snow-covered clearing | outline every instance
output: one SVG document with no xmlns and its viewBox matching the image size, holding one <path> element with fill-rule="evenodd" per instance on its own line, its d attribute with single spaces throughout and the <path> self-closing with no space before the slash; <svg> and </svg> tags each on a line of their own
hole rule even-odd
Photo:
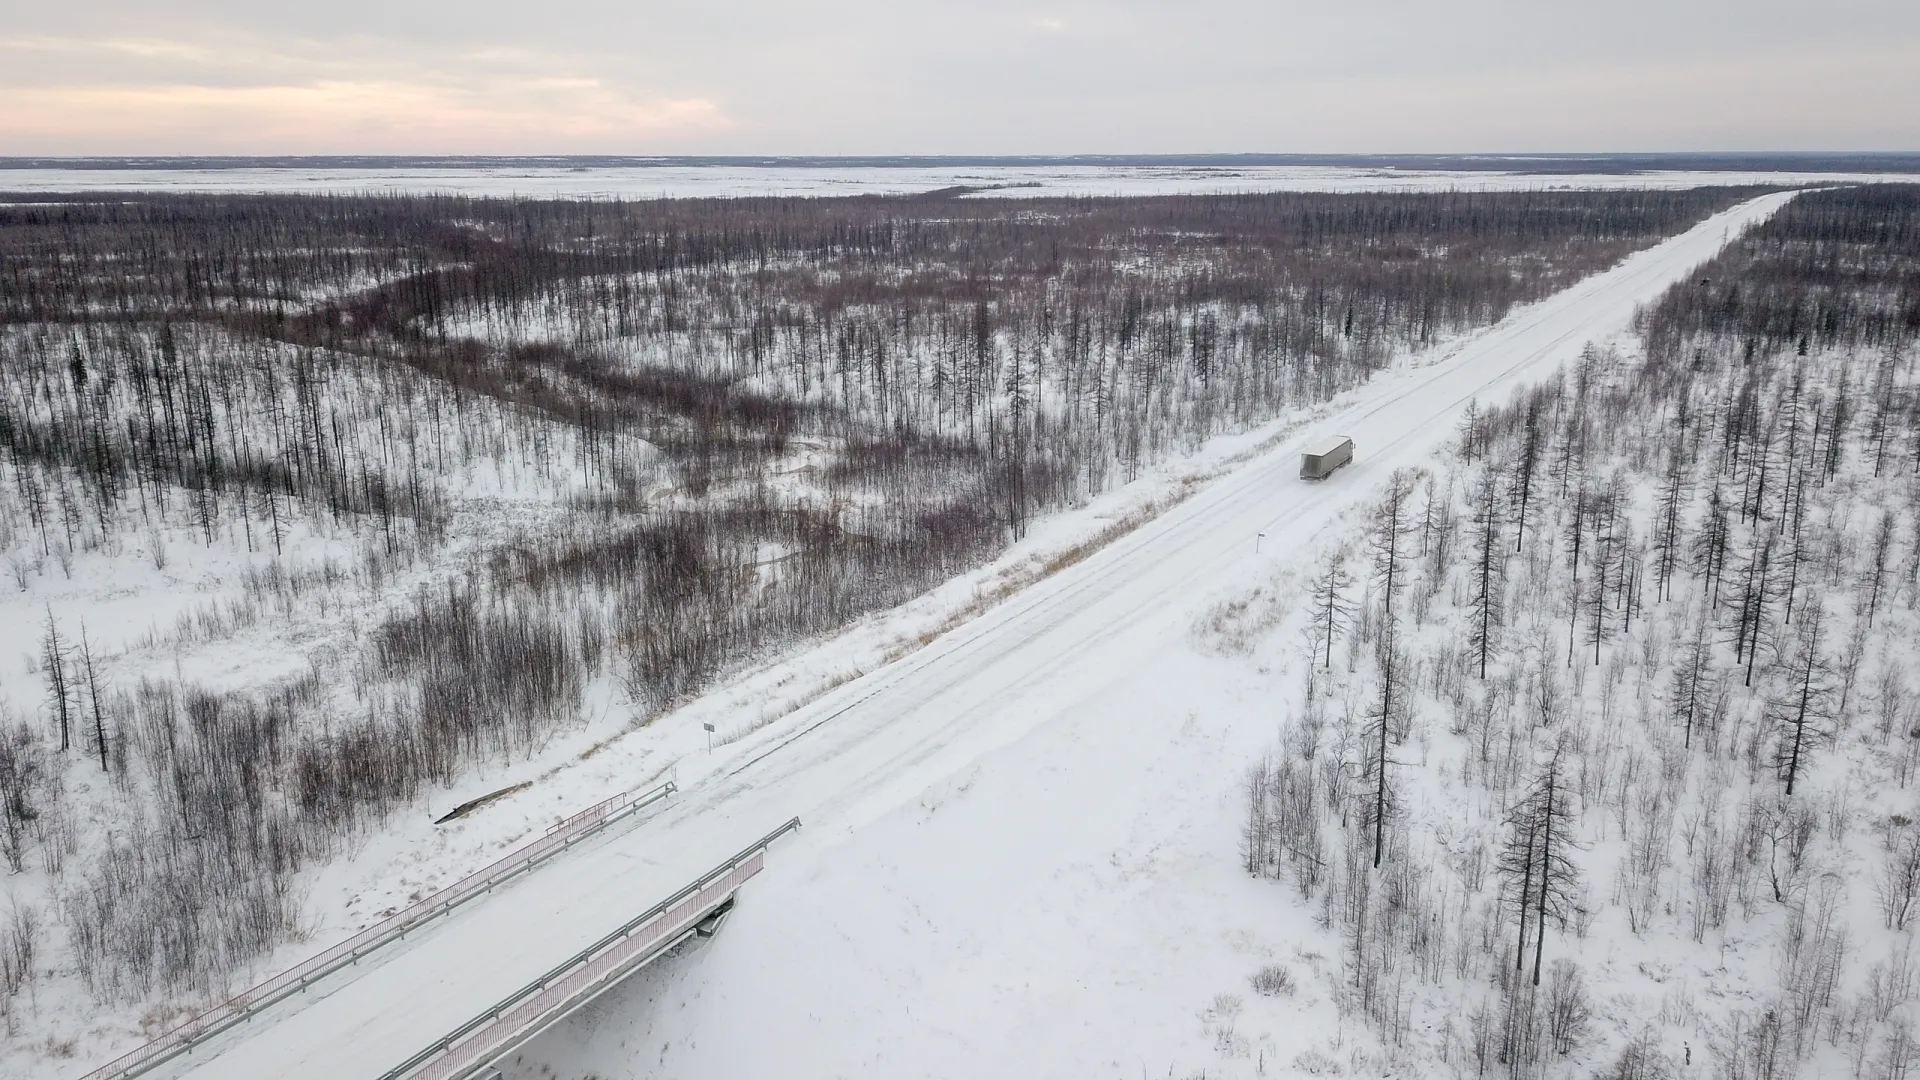
<svg viewBox="0 0 1920 1080">
<path fill-rule="evenodd" d="M 1468 399 L 1499 397 L 1624 327 L 1633 312 L 1792 196 L 1775 194 L 1745 204 L 1437 353 L 1415 357 L 1332 407 L 1246 438 L 1269 446 L 1144 525 L 914 650 L 781 717 L 739 721 L 711 754 L 700 729 L 743 691 L 722 691 L 592 755 L 553 785 L 588 803 L 602 791 L 671 772 L 682 792 L 666 806 L 364 966 L 171 1073 L 215 1077 L 374 1075 L 791 814 L 808 827 L 778 848 L 719 939 L 636 980 L 623 996 L 635 1009 L 600 1006 L 544 1044 L 545 1062 L 566 1075 L 1071 1075 L 1353 1064 L 1320 980 L 1303 979 L 1294 999 L 1252 1001 L 1247 978 L 1275 958 L 1304 973 L 1325 961 L 1292 954 L 1310 924 L 1280 891 L 1245 877 L 1236 848 L 1238 802 L 1232 777 L 1272 739 L 1276 719 L 1261 671 L 1199 653 L 1190 640 L 1196 616 L 1353 528 L 1352 516 L 1393 468 L 1427 461 L 1450 436 Z M 1356 438 L 1360 459 L 1326 484 L 1307 487 L 1295 478 L 1297 446 L 1332 429 Z M 799 662 L 817 671 L 888 636 L 875 619 Z M 992 570 L 932 595 L 897 617 L 910 628 Z M 792 685 L 792 671 L 773 669 L 753 678 Z M 482 815 L 469 828 L 493 831 L 504 823 Z"/>
</svg>

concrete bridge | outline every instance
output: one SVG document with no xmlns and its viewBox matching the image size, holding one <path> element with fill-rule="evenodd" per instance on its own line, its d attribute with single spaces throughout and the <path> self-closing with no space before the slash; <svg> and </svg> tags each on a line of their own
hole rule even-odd
<svg viewBox="0 0 1920 1080">
<path fill-rule="evenodd" d="M 768 847 L 801 824 L 793 817 L 716 863 L 695 862 L 700 846 L 710 855 L 731 832 L 737 844 L 738 822 L 706 818 L 671 829 L 610 828 L 676 793 L 671 782 L 644 792 L 624 793 L 583 811 L 481 870 L 86 1074 L 81 1080 L 127 1080 L 135 1076 L 214 1078 L 378 1077 L 382 1080 L 465 1080 L 489 1075 L 491 1065 L 689 937 L 714 933 L 742 887 L 763 868 Z"/>
</svg>

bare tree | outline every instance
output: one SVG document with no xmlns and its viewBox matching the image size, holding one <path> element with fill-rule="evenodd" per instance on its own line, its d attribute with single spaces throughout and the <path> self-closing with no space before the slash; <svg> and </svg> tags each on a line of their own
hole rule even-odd
<svg viewBox="0 0 1920 1080">
<path fill-rule="evenodd" d="M 1502 602 L 1506 553 L 1500 536 L 1499 473 L 1490 466 L 1482 471 L 1474 493 L 1470 522 L 1473 538 L 1469 645 L 1481 679 L 1486 679 L 1488 661 L 1497 648 L 1496 631 L 1502 620 Z"/>
<path fill-rule="evenodd" d="M 0 927 L 0 1015 L 5 1018 L 9 1036 L 16 1034 L 13 1012 L 13 1004 L 20 990 L 33 980 L 40 936 L 39 914 L 37 909 L 16 900 L 10 904 L 6 925 Z"/>
<path fill-rule="evenodd" d="M 41 814 L 41 805 L 48 769 L 42 752 L 25 724 L 0 726 L 0 855 L 13 873 L 25 870 L 29 839 Z"/>
<path fill-rule="evenodd" d="M 1330 670 L 1332 666 L 1332 649 L 1336 636 L 1347 628 L 1352 612 L 1352 602 L 1344 595 L 1354 581 L 1345 568 L 1346 555 L 1342 550 L 1328 553 L 1310 588 L 1313 607 L 1312 627 L 1316 654 L 1324 655 L 1323 666 Z"/>
<path fill-rule="evenodd" d="M 1867 624 L 1871 626 L 1878 611 L 1889 565 L 1895 529 L 1895 519 L 1892 510 L 1883 510 L 1874 531 L 1868 568 L 1862 578 L 1860 587 L 1863 594 L 1859 603 Z"/>
<path fill-rule="evenodd" d="M 1507 897 L 1520 919 L 1515 971 L 1525 970 L 1528 923 L 1533 925 L 1534 962 L 1531 982 L 1538 987 L 1541 977 L 1545 922 L 1550 915 L 1563 920 L 1577 908 L 1578 868 L 1570 854 L 1575 845 L 1572 794 L 1562 779 L 1563 751 L 1556 747 L 1523 796 L 1507 814 L 1508 838 L 1497 865 L 1507 889 Z"/>
<path fill-rule="evenodd" d="M 1688 474 L 1680 450 L 1676 447 L 1669 454 L 1667 469 L 1663 478 L 1653 541 L 1657 602 L 1670 598 L 1671 582 L 1678 566 L 1681 522 L 1686 500 Z"/>
<path fill-rule="evenodd" d="M 1782 689 L 1767 701 L 1767 716 L 1774 730 L 1774 767 L 1784 782 L 1786 795 L 1791 796 L 1810 752 L 1831 739 L 1834 717 L 1830 700 L 1832 692 L 1830 667 L 1822 652 L 1825 614 L 1822 605 L 1811 604 L 1796 636 L 1795 652 Z"/>
<path fill-rule="evenodd" d="M 60 750 L 64 752 L 70 748 L 74 690 L 68 671 L 70 647 L 62 641 L 50 608 L 47 609 L 42 640 L 42 663 L 47 676 L 49 700 L 57 722 L 60 738 Z"/>
<path fill-rule="evenodd" d="M 1741 574 L 1740 593 L 1737 602 L 1734 640 L 1737 663 L 1745 661 L 1745 685 L 1752 686 L 1758 652 L 1769 613 L 1776 595 L 1773 579 L 1774 557 L 1778 535 L 1776 526 L 1754 530 L 1751 546 Z"/>
<path fill-rule="evenodd" d="M 1519 447 L 1515 456 L 1508 495 L 1515 508 L 1514 519 L 1516 538 L 1515 552 L 1522 550 L 1530 506 L 1542 449 L 1542 439 L 1539 392 L 1529 394 L 1524 411 Z"/>
<path fill-rule="evenodd" d="M 1706 510 L 1692 548 L 1696 574 L 1702 579 L 1707 591 L 1710 603 L 1716 610 L 1719 605 L 1719 592 L 1725 576 L 1730 536 L 1729 519 L 1720 488 L 1716 485 L 1709 493 Z"/>
<path fill-rule="evenodd" d="M 1369 537 L 1373 575 L 1380 592 L 1383 623 L 1392 623 L 1398 615 L 1394 607 L 1395 597 L 1405 585 L 1408 539 L 1413 528 L 1410 500 L 1419 474 L 1402 468 L 1390 477 L 1386 492 L 1375 508 Z"/>
<path fill-rule="evenodd" d="M 1369 746 L 1361 774 L 1369 792 L 1363 805 L 1363 825 L 1373 836 L 1372 866 L 1378 868 L 1384 856 L 1386 825 L 1395 803 L 1389 776 L 1389 744 L 1395 723 L 1404 706 L 1398 681 L 1403 664 L 1399 649 L 1394 598 L 1405 583 L 1408 538 L 1413 529 L 1410 502 L 1418 474 L 1404 469 L 1393 473 L 1386 493 L 1375 508 L 1369 541 L 1372 552 L 1374 577 L 1380 591 L 1382 609 L 1377 652 L 1379 663 L 1379 691 L 1367 714 L 1365 735 Z"/>
<path fill-rule="evenodd" d="M 1707 603 L 1704 597 L 1699 601 L 1701 609 L 1695 620 L 1694 627 L 1671 677 L 1666 703 L 1683 729 L 1683 745 L 1691 750 L 1696 726 L 1707 712 L 1711 680 L 1711 644 L 1708 632 Z"/>
<path fill-rule="evenodd" d="M 1377 645 L 1377 658 L 1380 669 L 1378 691 L 1365 713 L 1362 736 L 1367 750 L 1360 769 L 1363 793 L 1360 815 L 1361 828 L 1371 834 L 1372 848 L 1371 866 L 1377 870 L 1383 861 L 1388 823 L 1398 806 L 1397 794 L 1390 776 L 1390 767 L 1394 765 L 1390 752 L 1394 731 L 1406 706 L 1397 688 L 1405 661 L 1399 649 L 1396 625 L 1390 622 L 1382 627 Z"/>
<path fill-rule="evenodd" d="M 1563 1056 L 1570 1054 L 1587 1033 L 1592 1020 L 1592 1003 L 1579 966 L 1569 960 L 1557 960 L 1552 967 L 1546 992 L 1547 1029 L 1554 1051 Z"/>
<path fill-rule="evenodd" d="M 1883 855 L 1880 873 L 1876 882 L 1876 891 L 1882 915 L 1888 929 L 1904 931 L 1916 913 L 1916 903 L 1920 903 L 1920 835 L 1908 829 L 1889 843 Z"/>
<path fill-rule="evenodd" d="M 105 710 L 101 702 L 100 679 L 91 650 L 90 640 L 83 623 L 81 645 L 82 671 L 86 686 L 93 724 L 94 743 L 103 771 L 109 771 L 109 744 L 106 726 Z"/>
</svg>

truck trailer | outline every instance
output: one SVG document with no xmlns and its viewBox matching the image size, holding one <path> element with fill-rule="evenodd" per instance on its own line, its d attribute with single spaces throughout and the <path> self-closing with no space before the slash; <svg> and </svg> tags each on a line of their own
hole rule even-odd
<svg viewBox="0 0 1920 1080">
<path fill-rule="evenodd" d="M 1354 446 L 1352 438 L 1344 436 L 1334 436 L 1310 445 L 1302 456 L 1301 479 L 1316 481 L 1324 480 L 1336 470 L 1352 461 Z"/>
</svg>

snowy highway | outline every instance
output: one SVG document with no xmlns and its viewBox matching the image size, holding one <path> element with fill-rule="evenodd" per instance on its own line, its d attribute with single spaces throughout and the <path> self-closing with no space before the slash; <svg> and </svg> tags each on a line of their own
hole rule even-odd
<svg viewBox="0 0 1920 1080">
<path fill-rule="evenodd" d="M 816 860 L 871 823 L 999 749 L 1010 746 L 1088 698 L 1149 671 L 1179 640 L 1206 599 L 1271 567 L 1278 552 L 1305 551 L 1395 468 L 1425 463 L 1451 436 L 1469 399 L 1496 400 L 1576 356 L 1584 343 L 1618 331 L 1644 305 L 1793 195 L 1776 193 L 1747 202 L 1447 348 L 1380 375 L 1346 406 L 1234 469 L 1144 526 L 895 662 L 726 747 L 681 763 L 676 797 L 500 891 L 177 1060 L 153 1074 L 207 1080 L 374 1078 L 624 921 L 693 880 L 724 856 L 797 814 L 806 828 L 769 852 L 768 871 L 741 893 L 742 914 L 782 905 L 781 882 L 804 880 Z M 1355 462 L 1318 486 L 1297 479 L 1300 446 L 1331 433 L 1354 438 Z M 811 961 L 792 952 L 766 956 L 768 982 L 817 1004 L 833 990 L 786 966 Z"/>
</svg>

